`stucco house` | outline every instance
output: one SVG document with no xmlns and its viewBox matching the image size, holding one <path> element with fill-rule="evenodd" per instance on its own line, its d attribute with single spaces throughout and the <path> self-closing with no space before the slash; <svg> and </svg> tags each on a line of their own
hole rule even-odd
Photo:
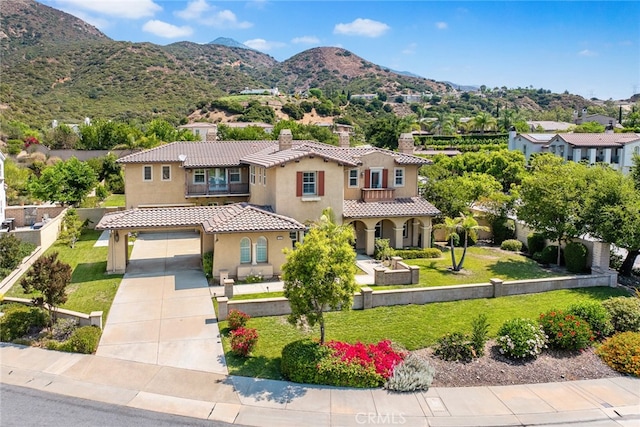
<svg viewBox="0 0 640 427">
<path fill-rule="evenodd" d="M 633 165 L 633 154 L 640 154 L 640 134 L 632 133 L 571 133 L 549 134 L 518 134 L 510 131 L 509 140 L 509 149 L 522 151 L 528 161 L 532 153 L 541 152 L 548 152 L 561 157 L 567 161 L 586 161 L 590 164 L 605 163 L 627 175 Z"/>
<path fill-rule="evenodd" d="M 356 235 L 356 249 L 373 255 L 375 237 L 388 238 L 393 247 L 430 246 L 432 217 L 439 214 L 439 210 L 418 195 L 418 169 L 431 161 L 413 155 L 414 143 L 411 134 L 402 134 L 397 152 L 368 146 L 350 147 L 348 134 L 340 133 L 340 145 L 336 146 L 303 140 L 293 140 L 290 130 L 283 130 L 276 141 L 176 142 L 126 156 L 118 160 L 124 167 L 125 177 L 126 211 L 104 217 L 97 228 L 112 230 L 112 237 L 120 230 L 132 230 L 139 226 L 158 227 L 195 227 L 203 234 L 201 251 L 214 251 L 214 278 L 226 272 L 232 277 L 242 278 L 251 271 L 261 273 L 264 277 L 280 273 L 282 247 L 290 247 L 304 236 L 304 225 L 319 219 L 324 208 L 331 207 L 340 223 L 353 225 Z M 206 228 L 212 221 L 217 224 L 241 208 L 251 210 L 252 216 L 236 222 L 233 228 Z M 113 263 L 107 266 L 110 271 L 123 271 L 126 266 L 126 247 L 118 243 Z M 190 214 L 195 219 L 188 224 L 182 219 Z M 279 225 L 264 228 L 262 224 L 275 222 Z"/>
</svg>

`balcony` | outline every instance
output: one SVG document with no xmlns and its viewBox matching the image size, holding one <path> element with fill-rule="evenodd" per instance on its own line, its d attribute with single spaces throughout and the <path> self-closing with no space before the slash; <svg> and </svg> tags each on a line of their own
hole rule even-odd
<svg viewBox="0 0 640 427">
<path fill-rule="evenodd" d="M 373 202 L 390 201 L 394 200 L 394 193 L 395 189 L 391 188 L 362 188 L 361 191 L 362 200 L 365 202 Z"/>
<path fill-rule="evenodd" d="M 188 184 L 186 197 L 220 197 L 233 195 L 234 196 L 249 196 L 249 183 L 232 183 L 224 185 L 209 185 L 205 183 L 200 184 Z"/>
</svg>

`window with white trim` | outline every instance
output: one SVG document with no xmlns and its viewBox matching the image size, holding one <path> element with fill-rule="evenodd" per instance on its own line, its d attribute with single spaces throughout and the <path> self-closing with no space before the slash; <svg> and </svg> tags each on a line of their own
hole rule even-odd
<svg viewBox="0 0 640 427">
<path fill-rule="evenodd" d="M 357 188 L 359 185 L 359 173 L 358 169 L 350 169 L 349 172 L 349 182 L 348 186 L 351 188 Z"/>
<path fill-rule="evenodd" d="M 240 263 L 244 264 L 251 263 L 251 240 L 247 237 L 243 237 L 240 242 Z"/>
<path fill-rule="evenodd" d="M 193 173 L 193 183 L 196 184 L 204 184 L 206 181 L 206 177 L 205 170 L 203 169 L 195 169 Z"/>
<path fill-rule="evenodd" d="M 316 172 L 303 172 L 303 176 L 302 189 L 303 196 L 313 195 L 317 194 L 316 186 L 317 182 L 316 177 Z"/>
<path fill-rule="evenodd" d="M 262 186 L 266 185 L 266 169 L 262 167 L 259 167 L 258 170 L 258 183 L 264 185 Z"/>
<path fill-rule="evenodd" d="M 403 187 L 404 185 L 404 179 L 405 175 L 404 172 L 405 172 L 404 168 L 395 168 L 394 171 L 394 186 L 397 187 Z"/>
<path fill-rule="evenodd" d="M 239 168 L 230 168 L 229 171 L 229 182 L 232 183 L 240 183 L 241 181 L 241 173 Z"/>
<path fill-rule="evenodd" d="M 256 262 L 259 263 L 266 263 L 268 259 L 268 252 L 267 239 L 262 236 L 257 239 L 256 248 Z"/>
<path fill-rule="evenodd" d="M 251 184 L 255 184 L 256 180 L 256 175 L 255 166 L 251 165 L 253 166 L 250 166 L 250 182 Z"/>
<path fill-rule="evenodd" d="M 162 165 L 161 169 L 162 175 L 161 179 L 163 180 L 161 181 L 171 181 L 171 166 L 169 165 Z"/>
<path fill-rule="evenodd" d="M 143 181 L 152 181 L 153 176 L 152 175 L 152 165 L 144 165 L 143 168 Z"/>
</svg>

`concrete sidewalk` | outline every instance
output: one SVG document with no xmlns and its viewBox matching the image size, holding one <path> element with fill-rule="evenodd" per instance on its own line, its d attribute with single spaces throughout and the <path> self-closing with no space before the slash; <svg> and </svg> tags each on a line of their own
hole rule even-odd
<svg viewBox="0 0 640 427">
<path fill-rule="evenodd" d="M 640 379 L 628 377 L 557 383 L 488 387 L 450 388 L 432 388 L 426 392 L 390 393 L 382 389 L 352 389 L 294 384 L 290 382 L 221 375 L 214 373 L 135 362 L 91 355 L 71 354 L 0 342 L 0 382 L 130 407 L 205 419 L 218 420 L 245 426 L 353 426 L 364 425 L 449 426 L 496 426 L 553 425 L 630 427 L 640 425 Z"/>
</svg>

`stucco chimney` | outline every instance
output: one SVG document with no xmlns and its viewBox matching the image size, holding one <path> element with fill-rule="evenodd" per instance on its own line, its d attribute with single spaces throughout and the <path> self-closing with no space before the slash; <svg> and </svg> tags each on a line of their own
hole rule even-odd
<svg viewBox="0 0 640 427">
<path fill-rule="evenodd" d="M 340 132 L 338 133 L 339 141 L 339 146 L 342 148 L 349 148 L 350 146 L 350 140 L 349 133 L 347 132 Z"/>
<path fill-rule="evenodd" d="M 292 143 L 293 139 L 292 135 L 291 130 L 287 129 L 282 129 L 280 132 L 278 139 L 279 143 L 279 150 L 282 151 L 287 150 L 292 148 Z"/>
<path fill-rule="evenodd" d="M 412 133 L 402 133 L 398 141 L 398 152 L 405 154 L 414 154 L 414 139 Z"/>
<path fill-rule="evenodd" d="M 205 141 L 210 142 L 217 141 L 217 126 L 214 128 L 212 128 L 206 131 L 205 140 Z"/>
<path fill-rule="evenodd" d="M 514 126 L 511 126 L 508 133 L 508 149 L 511 150 L 515 150 L 515 144 L 516 130 Z"/>
</svg>

